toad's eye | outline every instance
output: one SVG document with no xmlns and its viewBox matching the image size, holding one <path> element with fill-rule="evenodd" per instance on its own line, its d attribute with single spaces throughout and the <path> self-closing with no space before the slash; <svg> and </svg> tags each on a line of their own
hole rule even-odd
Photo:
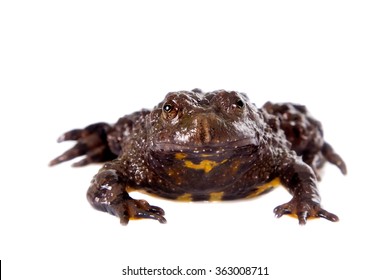
<svg viewBox="0 0 390 280">
<path fill-rule="evenodd" d="M 173 106 L 170 104 L 164 104 L 163 108 L 164 112 L 169 113 L 173 110 Z"/>
<path fill-rule="evenodd" d="M 172 120 L 176 117 L 178 112 L 178 108 L 176 104 L 173 102 L 167 102 L 162 106 L 163 116 L 166 120 Z"/>
<path fill-rule="evenodd" d="M 238 99 L 235 104 L 237 106 L 235 107 L 242 108 L 244 107 L 244 102 L 240 99 Z"/>
</svg>

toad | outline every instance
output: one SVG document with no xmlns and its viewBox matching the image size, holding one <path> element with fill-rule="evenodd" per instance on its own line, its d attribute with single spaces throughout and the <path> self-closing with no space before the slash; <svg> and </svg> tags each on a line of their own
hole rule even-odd
<svg viewBox="0 0 390 280">
<path fill-rule="evenodd" d="M 265 193 L 279 185 L 284 186 L 293 197 L 290 201 L 275 208 L 274 212 L 277 218 L 287 214 L 297 217 L 300 224 L 305 224 L 308 218 L 320 217 L 334 222 L 338 221 L 338 217 L 322 208 L 317 187 L 319 172 L 324 163 L 329 162 L 337 166 L 343 174 L 347 173 L 346 165 L 342 159 L 324 139 L 321 123 L 309 115 L 305 106 L 289 103 L 267 103 L 258 109 L 243 92 L 221 90 L 205 93 L 198 89 L 168 93 L 163 101 L 151 110 L 141 110 L 120 118 L 115 124 L 95 123 L 84 128 L 71 130 L 63 134 L 58 140 L 59 142 L 71 140 L 76 141 L 76 145 L 50 162 L 51 166 L 82 156 L 81 160 L 72 165 L 82 166 L 92 163 L 102 162 L 103 166 L 93 178 L 87 193 L 88 202 L 96 209 L 117 216 L 125 226 L 131 219 L 150 218 L 165 224 L 164 210 L 159 207 L 150 205 L 146 200 L 134 199 L 128 194 L 134 191 L 142 191 L 162 197 L 179 201 L 216 201 L 252 198 Z"/>
</svg>

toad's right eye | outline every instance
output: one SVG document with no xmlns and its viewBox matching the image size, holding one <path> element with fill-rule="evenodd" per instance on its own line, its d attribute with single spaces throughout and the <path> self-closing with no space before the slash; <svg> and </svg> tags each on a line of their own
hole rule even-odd
<svg viewBox="0 0 390 280">
<path fill-rule="evenodd" d="M 162 106 L 163 116 L 166 120 L 170 120 L 174 119 L 177 115 L 178 111 L 178 106 L 173 102 L 167 102 Z"/>
<path fill-rule="evenodd" d="M 169 113 L 172 111 L 173 107 L 171 104 L 164 104 L 163 108 L 164 112 Z"/>
</svg>

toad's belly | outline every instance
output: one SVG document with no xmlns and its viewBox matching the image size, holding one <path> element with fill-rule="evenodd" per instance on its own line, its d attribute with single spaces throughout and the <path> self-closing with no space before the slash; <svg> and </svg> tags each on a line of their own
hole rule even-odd
<svg viewBox="0 0 390 280">
<path fill-rule="evenodd" d="M 256 156 L 255 148 L 248 148 L 224 153 L 201 153 L 199 154 L 180 152 L 155 155 L 149 159 L 150 170 L 154 170 L 149 180 L 149 185 L 142 188 L 149 193 L 163 197 L 183 201 L 193 201 L 206 200 L 211 201 L 239 199 L 243 198 L 256 196 L 279 184 L 278 180 L 272 180 L 272 175 L 266 172 L 267 168 L 261 168 L 254 163 L 258 160 Z M 260 169 L 264 171 L 259 175 Z"/>
<path fill-rule="evenodd" d="M 227 185 L 229 186 L 217 185 L 215 182 L 207 187 L 202 180 L 202 178 L 198 178 L 198 182 L 191 187 L 186 185 L 184 187 L 179 185 L 172 185 L 168 187 L 156 186 L 156 185 L 148 187 L 143 190 L 150 194 L 165 198 L 186 202 L 191 201 L 215 201 L 232 200 L 253 198 L 266 193 L 270 191 L 274 188 L 280 185 L 280 180 L 277 178 L 258 184 L 246 184 L 242 182 L 237 182 L 237 184 Z M 202 189 L 198 186 L 202 186 Z M 131 192 L 133 189 L 129 189 Z"/>
</svg>

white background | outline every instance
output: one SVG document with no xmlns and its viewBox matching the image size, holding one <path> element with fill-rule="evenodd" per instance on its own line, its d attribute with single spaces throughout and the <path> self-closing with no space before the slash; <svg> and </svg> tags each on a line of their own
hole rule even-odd
<svg viewBox="0 0 390 280">
<path fill-rule="evenodd" d="M 389 195 L 388 107 L 385 97 L 390 91 L 390 35 L 389 5 L 382 1 L 136 1 L 0 1 L 0 112 L 1 116 L 0 249 L 3 277 L 7 279 L 146 279 L 153 278 L 121 276 L 122 270 L 128 266 L 202 268 L 215 271 L 216 266 L 266 266 L 270 275 L 263 279 L 330 279 L 388 279 L 389 241 L 388 199 Z M 131 221 L 127 227 L 121 226 L 116 218 L 93 210 L 84 197 L 91 178 L 100 169 L 98 165 L 75 169 L 68 163 L 52 168 L 47 167 L 48 162 L 72 144 L 56 144 L 57 137 L 65 131 L 100 121 L 114 122 L 123 115 L 144 108 L 150 108 L 162 100 L 166 92 L 199 87 L 207 91 L 221 88 L 246 92 L 259 107 L 266 101 L 291 101 L 305 104 L 316 117 L 322 121 L 327 139 L 347 162 L 349 174 L 345 177 L 333 166 L 326 166 L 320 187 L 324 208 L 339 215 L 340 223 L 312 219 L 304 228 L 288 216 L 275 220 L 272 211 L 274 207 L 290 200 L 288 193 L 282 188 L 255 200 L 226 203 L 180 203 L 154 198 L 147 198 L 149 202 L 165 209 L 168 224 L 162 225 L 155 221 Z M 193 279 L 217 279 L 210 274 L 203 277 L 181 277 Z M 239 279 L 258 279 L 254 275 Z"/>
</svg>

